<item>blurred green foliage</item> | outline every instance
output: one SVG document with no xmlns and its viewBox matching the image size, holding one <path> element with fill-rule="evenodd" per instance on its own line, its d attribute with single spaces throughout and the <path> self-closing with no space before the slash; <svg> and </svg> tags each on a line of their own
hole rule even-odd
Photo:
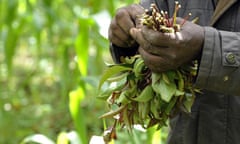
<svg viewBox="0 0 240 144">
<path fill-rule="evenodd" d="M 96 99 L 98 81 L 101 74 L 105 67 L 104 62 L 112 62 L 108 50 L 108 42 L 106 38 L 106 32 L 109 21 L 114 14 L 117 8 L 138 1 L 134 0 L 106 0 L 104 1 L 88 0 L 5 0 L 0 0 L 0 137 L 0 143 L 7 143 L 11 144 L 20 143 L 25 138 L 35 134 L 41 134 L 46 136 L 53 141 L 59 141 L 67 135 L 63 132 L 69 132 L 76 130 L 82 144 L 88 143 L 92 135 L 101 135 L 103 131 L 103 126 L 102 121 L 97 118 L 107 110 L 103 102 Z M 128 136 L 122 135 L 124 142 L 124 137 L 128 139 Z"/>
<path fill-rule="evenodd" d="M 116 1 L 112 0 L 106 1 L 84 0 L 77 1 L 73 0 L 0 0 L 0 136 L 1 134 L 0 143 L 18 143 L 26 136 L 36 133 L 40 133 L 46 135 L 52 139 L 56 139 L 57 135 L 62 131 L 67 131 L 74 130 L 76 125 L 84 120 L 87 138 L 85 141 L 93 134 L 101 134 L 102 130 L 102 121 L 96 119 L 102 112 L 104 107 L 101 102 L 95 99 L 96 92 L 97 78 L 101 73 L 104 67 L 104 61 L 109 58 L 108 47 L 108 41 L 99 33 L 99 26 L 94 15 L 98 14 L 104 11 L 109 15 L 113 15 L 117 7 L 128 3 L 132 3 L 134 0 L 122 1 Z M 72 90 L 81 88 L 84 90 L 84 96 L 80 104 L 76 105 L 78 110 L 82 110 L 83 118 L 71 118 L 71 114 L 69 108 L 74 104 L 74 100 L 69 107 L 69 93 Z"/>
</svg>

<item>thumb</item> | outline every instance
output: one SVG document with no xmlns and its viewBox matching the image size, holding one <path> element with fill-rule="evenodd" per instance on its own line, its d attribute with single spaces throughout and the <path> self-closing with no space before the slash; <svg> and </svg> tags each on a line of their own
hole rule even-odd
<svg viewBox="0 0 240 144">
<path fill-rule="evenodd" d="M 133 39 L 137 41 L 137 38 L 139 34 L 140 30 L 140 29 L 135 28 L 131 28 L 130 30 L 130 34 Z"/>
<path fill-rule="evenodd" d="M 143 36 L 141 30 L 142 29 L 132 28 L 130 29 L 130 33 L 131 37 L 140 45 L 144 45 L 142 44 L 146 43 L 146 41 Z"/>
</svg>

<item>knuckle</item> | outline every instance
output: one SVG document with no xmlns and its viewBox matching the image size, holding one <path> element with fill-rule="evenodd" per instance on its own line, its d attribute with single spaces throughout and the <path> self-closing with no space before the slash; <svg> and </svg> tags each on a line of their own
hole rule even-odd
<svg viewBox="0 0 240 144">
<path fill-rule="evenodd" d="M 151 53 L 152 53 L 152 48 L 151 44 L 147 43 L 143 43 L 143 49 L 148 52 Z"/>
<path fill-rule="evenodd" d="M 114 30 L 118 29 L 118 25 L 116 24 L 115 20 L 113 20 L 110 25 L 110 28 L 108 28 L 112 31 L 114 31 Z"/>
<path fill-rule="evenodd" d="M 137 4 L 133 4 L 129 6 L 131 10 L 138 10 L 139 9 L 139 5 Z"/>
<path fill-rule="evenodd" d="M 124 47 L 126 45 L 121 41 L 119 41 L 116 37 L 112 37 L 110 41 L 114 44 L 120 47 Z"/>
<path fill-rule="evenodd" d="M 108 38 L 111 42 L 112 40 L 113 34 L 111 30 L 109 29 L 108 34 Z"/>
<path fill-rule="evenodd" d="M 169 64 L 172 70 L 173 69 L 177 69 L 179 66 L 179 61 L 176 59 L 173 60 L 169 62 L 171 63 Z"/>
<path fill-rule="evenodd" d="M 110 41 L 114 35 L 114 34 L 116 30 L 115 26 L 110 26 L 110 28 L 108 30 L 108 37 Z"/>
<path fill-rule="evenodd" d="M 126 15 L 127 17 L 127 12 L 126 8 L 119 8 L 116 13 L 115 19 L 116 18 L 118 20 L 124 18 Z"/>
<path fill-rule="evenodd" d="M 130 11 L 132 11 L 140 14 L 140 13 L 144 13 L 144 8 L 138 4 L 133 4 L 131 5 L 130 6 Z M 133 11 L 133 10 L 134 10 L 135 11 Z"/>
<path fill-rule="evenodd" d="M 159 67 L 153 67 L 151 70 L 154 72 L 159 73 L 163 72 L 163 69 Z"/>
<path fill-rule="evenodd" d="M 175 53 L 171 53 L 169 56 L 170 60 L 174 62 L 177 62 L 177 54 Z"/>
<path fill-rule="evenodd" d="M 181 38 L 177 38 L 175 41 L 175 45 L 177 45 L 181 46 L 185 45 L 186 41 L 187 40 L 183 37 Z"/>
<path fill-rule="evenodd" d="M 169 66 L 174 69 L 178 67 L 179 59 L 178 61 L 176 53 L 171 53 L 169 56 Z"/>
<path fill-rule="evenodd" d="M 152 70 L 153 68 L 154 70 L 154 67 L 150 61 L 145 59 L 144 62 L 144 63 L 148 68 Z"/>
</svg>

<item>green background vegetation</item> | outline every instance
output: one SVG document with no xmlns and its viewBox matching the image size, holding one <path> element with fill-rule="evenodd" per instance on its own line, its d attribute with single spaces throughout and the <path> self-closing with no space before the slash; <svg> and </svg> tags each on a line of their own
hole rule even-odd
<svg viewBox="0 0 240 144">
<path fill-rule="evenodd" d="M 107 110 L 104 102 L 96 99 L 99 77 L 102 73 L 105 67 L 105 62 L 111 62 L 111 60 L 108 48 L 109 43 L 102 33 L 106 34 L 107 25 L 117 8 L 138 1 L 134 0 L 39 0 L 0 0 L 0 143 L 7 143 L 11 144 L 20 143 L 29 136 L 39 134 L 43 135 L 57 143 L 63 143 L 66 136 L 70 132 L 75 131 L 78 135 L 81 143 L 88 143 L 92 135 L 102 135 L 103 129 L 103 121 L 97 118 Z M 152 143 L 153 129 L 147 133 L 135 132 L 133 138 L 126 133 L 119 134 L 120 141 L 115 143 L 141 143 L 145 141 Z M 155 137 L 160 138 L 159 132 Z"/>
</svg>

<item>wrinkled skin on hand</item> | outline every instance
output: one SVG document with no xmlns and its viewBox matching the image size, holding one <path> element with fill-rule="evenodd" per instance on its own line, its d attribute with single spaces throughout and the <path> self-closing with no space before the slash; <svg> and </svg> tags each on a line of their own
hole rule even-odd
<svg viewBox="0 0 240 144">
<path fill-rule="evenodd" d="M 130 32 L 129 32 L 131 28 L 134 28 L 138 27 L 139 24 L 140 26 L 140 22 L 138 18 L 140 15 L 144 13 L 144 9 L 140 5 L 134 4 L 129 6 L 123 7 L 118 9 L 115 16 L 112 20 L 109 29 L 109 38 L 110 42 L 119 47 L 127 48 L 136 46 L 137 44 L 135 40 L 131 37 Z"/>
<path fill-rule="evenodd" d="M 139 45 L 139 52 L 143 59 L 146 65 L 154 72 L 163 72 L 169 70 L 177 69 L 178 67 L 191 61 L 195 59 L 201 55 L 201 51 L 204 39 L 204 31 L 202 27 L 198 25 L 188 21 L 180 28 L 182 29 L 178 32 L 174 33 L 162 33 L 158 31 L 155 31 L 146 27 L 147 26 L 142 26 L 138 29 L 134 28 L 131 29 L 130 32 L 132 36 L 137 42 Z M 183 19 L 177 17 L 177 23 L 182 23 Z"/>
</svg>

